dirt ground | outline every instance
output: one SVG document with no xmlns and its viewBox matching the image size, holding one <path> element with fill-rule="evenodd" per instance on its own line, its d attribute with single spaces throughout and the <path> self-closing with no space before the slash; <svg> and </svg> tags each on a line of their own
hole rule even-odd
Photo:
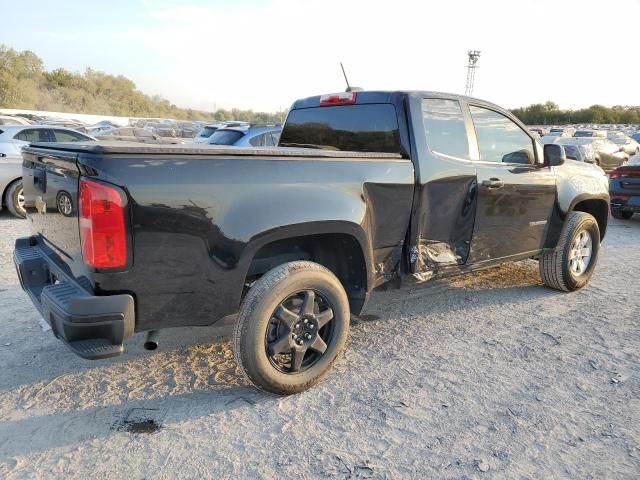
<svg viewBox="0 0 640 480">
<path fill-rule="evenodd" d="M 0 224 L 0 478 L 155 478 L 280 478 L 595 478 L 638 478 L 640 474 L 640 281 L 640 215 L 629 221 L 612 221 L 592 283 L 581 291 L 567 295 L 541 286 L 536 261 L 520 262 L 464 277 L 375 293 L 364 315 L 353 319 L 348 347 L 327 381 L 303 394 L 282 398 L 260 393 L 244 383 L 234 364 L 228 327 L 174 330 L 162 333 L 160 349 L 154 353 L 143 351 L 141 334 L 130 340 L 124 357 L 92 363 L 78 358 L 53 337 L 18 284 L 11 258 L 14 238 L 27 232 L 27 224 L 1 213 Z"/>
</svg>

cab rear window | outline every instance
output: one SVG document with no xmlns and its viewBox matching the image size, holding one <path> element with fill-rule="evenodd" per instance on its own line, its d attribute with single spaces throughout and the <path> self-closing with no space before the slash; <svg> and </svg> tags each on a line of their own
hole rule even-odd
<svg viewBox="0 0 640 480">
<path fill-rule="evenodd" d="M 392 104 L 359 104 L 353 105 L 318 107 L 292 110 L 289 114 L 280 138 L 279 146 L 306 148 L 314 148 L 343 151 L 402 153 L 399 130 L 395 109 Z"/>
</svg>

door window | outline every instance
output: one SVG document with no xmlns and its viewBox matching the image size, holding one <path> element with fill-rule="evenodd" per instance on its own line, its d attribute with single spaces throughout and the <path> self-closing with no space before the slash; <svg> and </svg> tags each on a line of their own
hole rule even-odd
<svg viewBox="0 0 640 480">
<path fill-rule="evenodd" d="M 148 138 L 152 138 L 153 136 L 153 134 L 146 130 L 137 128 L 133 130 L 136 137 Z"/>
<path fill-rule="evenodd" d="M 534 164 L 535 160 L 533 141 L 517 124 L 507 117 L 501 114 L 485 108 L 470 105 L 470 110 L 476 133 L 481 161 L 485 161 L 501 163 Z"/>
<path fill-rule="evenodd" d="M 134 136 L 134 132 L 132 128 L 120 128 L 117 135 L 120 136 L 128 136 L 132 137 Z"/>
<path fill-rule="evenodd" d="M 23 130 L 17 134 L 13 137 L 14 139 L 29 142 L 48 142 L 50 141 L 48 137 L 46 129 L 37 128 L 35 129 L 27 129 Z"/>
<path fill-rule="evenodd" d="M 270 132 L 266 134 L 265 145 L 268 146 L 273 146 L 277 145 L 277 141 L 274 137 L 275 132 Z"/>
<path fill-rule="evenodd" d="M 265 146 L 265 140 L 266 134 L 260 134 L 249 139 L 249 143 L 253 146 L 257 147 L 260 146 Z"/>
<path fill-rule="evenodd" d="M 78 133 L 64 130 L 53 130 L 53 135 L 56 142 L 74 142 L 90 140 L 90 138 L 84 136 Z"/>
<path fill-rule="evenodd" d="M 438 153 L 465 159 L 469 159 L 469 144 L 462 110 L 458 101 L 445 99 L 422 99 L 422 109 L 423 121 L 426 135 L 427 145 L 432 152 Z"/>
</svg>

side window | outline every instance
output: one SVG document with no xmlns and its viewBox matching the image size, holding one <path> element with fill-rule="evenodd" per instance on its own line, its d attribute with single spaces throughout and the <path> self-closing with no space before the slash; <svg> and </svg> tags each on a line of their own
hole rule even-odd
<svg viewBox="0 0 640 480">
<path fill-rule="evenodd" d="M 48 142 L 49 140 L 45 129 L 26 129 L 17 134 L 13 137 L 14 139 L 29 142 Z"/>
<path fill-rule="evenodd" d="M 73 132 L 62 130 L 53 130 L 54 142 L 73 142 L 84 141 L 88 139 L 80 134 Z"/>
<path fill-rule="evenodd" d="M 249 141 L 252 146 L 264 146 L 265 144 L 265 138 L 266 134 L 260 134 L 250 139 Z"/>
<path fill-rule="evenodd" d="M 278 145 L 280 137 L 280 132 L 272 132 L 271 134 L 273 141 L 273 145 L 276 146 Z"/>
<path fill-rule="evenodd" d="M 142 129 L 134 129 L 134 132 L 135 136 L 140 137 L 149 138 L 153 137 L 153 134 L 150 132 L 146 130 Z"/>
<path fill-rule="evenodd" d="M 268 146 L 275 146 L 277 143 L 277 141 L 274 141 L 274 134 L 273 132 L 269 132 L 265 134 L 265 145 Z"/>
<path fill-rule="evenodd" d="M 422 99 L 422 112 L 427 144 L 428 148 L 433 152 L 465 159 L 469 159 L 469 144 L 464 121 L 462 110 L 458 101 L 445 99 L 427 99 Z"/>
<path fill-rule="evenodd" d="M 535 158 L 533 141 L 518 125 L 504 115 L 482 107 L 470 106 L 471 115 L 474 123 L 480 155 L 480 160 L 485 161 L 524 164 L 535 164 Z"/>
</svg>

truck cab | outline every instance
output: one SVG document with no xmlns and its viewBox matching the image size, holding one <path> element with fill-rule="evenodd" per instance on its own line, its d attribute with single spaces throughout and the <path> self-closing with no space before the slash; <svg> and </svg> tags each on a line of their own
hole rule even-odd
<svg viewBox="0 0 640 480">
<path fill-rule="evenodd" d="M 437 92 L 355 92 L 306 98 L 293 103 L 280 140 L 280 146 L 300 146 L 345 150 L 394 152 L 412 161 L 415 174 L 413 206 L 408 224 L 405 257 L 406 272 L 423 279 L 485 267 L 512 260 L 535 257 L 556 245 L 567 213 L 576 207 L 587 210 L 597 219 L 602 239 L 606 230 L 608 197 L 604 172 L 595 166 L 574 164 L 552 165 L 545 161 L 543 146 L 514 115 L 494 104 L 474 98 Z M 580 174 L 580 186 L 570 179 Z M 578 197 L 590 202 L 579 205 Z M 394 266 L 385 265 L 388 274 Z"/>
</svg>

